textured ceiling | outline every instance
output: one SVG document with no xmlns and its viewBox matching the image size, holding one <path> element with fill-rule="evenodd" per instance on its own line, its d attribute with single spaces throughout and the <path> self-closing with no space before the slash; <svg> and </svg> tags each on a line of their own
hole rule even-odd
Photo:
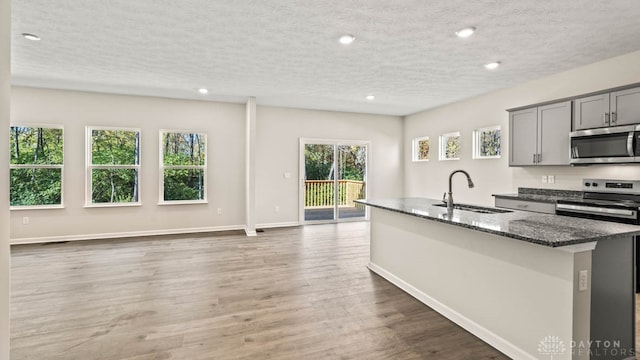
<svg viewBox="0 0 640 360">
<path fill-rule="evenodd" d="M 640 49 L 640 0 L 397 0 L 134 0 L 13 0 L 12 5 L 12 83 L 19 85 L 221 101 L 244 102 L 248 96 L 256 96 L 258 104 L 280 106 L 383 114 L 404 115 L 474 96 Z M 477 26 L 478 32 L 468 39 L 458 39 L 453 33 L 466 26 Z M 344 33 L 354 34 L 357 40 L 348 47 L 336 41 Z M 486 71 L 482 65 L 497 60 L 503 64 L 497 71 Z M 20 33 L 36 33 L 43 39 L 37 43 L 24 39 Z M 210 95 L 201 96 L 195 90 L 207 86 Z M 373 102 L 364 100 L 369 93 L 377 96 Z"/>
</svg>

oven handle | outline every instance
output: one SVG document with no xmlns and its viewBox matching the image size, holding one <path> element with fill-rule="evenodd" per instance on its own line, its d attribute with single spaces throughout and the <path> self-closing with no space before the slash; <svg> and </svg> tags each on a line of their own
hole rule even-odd
<svg viewBox="0 0 640 360">
<path fill-rule="evenodd" d="M 608 208 L 595 207 L 578 205 L 564 204 L 556 204 L 556 209 L 560 210 L 564 210 L 580 212 L 586 212 L 596 214 L 626 216 L 631 217 L 635 217 L 637 211 L 631 210 Z"/>
</svg>

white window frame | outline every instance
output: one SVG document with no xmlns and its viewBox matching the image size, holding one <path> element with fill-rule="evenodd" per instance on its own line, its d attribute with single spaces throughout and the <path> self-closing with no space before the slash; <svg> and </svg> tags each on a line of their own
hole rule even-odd
<svg viewBox="0 0 640 360">
<path fill-rule="evenodd" d="M 502 134 L 501 127 L 498 125 L 489 127 L 480 128 L 473 131 L 473 159 L 492 159 L 501 158 L 502 150 Z M 494 131 L 496 130 L 500 130 L 500 154 L 495 156 L 482 156 L 480 153 L 480 135 L 484 132 Z"/>
<path fill-rule="evenodd" d="M 86 162 L 85 183 L 85 208 L 92 208 L 115 207 L 133 207 L 142 205 L 142 189 L 141 182 L 142 176 L 141 171 L 142 155 L 141 151 L 142 147 L 142 132 L 140 128 L 115 127 L 101 126 L 87 126 L 85 136 L 85 158 Z M 138 161 L 138 165 L 92 165 L 92 130 L 129 131 L 138 132 L 139 136 Z M 92 171 L 95 169 L 136 169 L 138 176 L 138 201 L 122 203 L 118 202 L 114 203 L 92 203 Z"/>
<path fill-rule="evenodd" d="M 207 169 L 208 157 L 208 137 L 206 132 L 194 130 L 185 130 L 161 129 L 159 132 L 159 184 L 158 205 L 177 205 L 200 204 L 208 204 L 208 173 Z M 205 154 L 204 165 L 164 165 L 163 136 L 166 133 L 198 134 L 204 136 Z M 199 200 L 164 200 L 164 169 L 203 169 L 203 181 L 205 185 L 204 188 L 203 199 Z"/>
<path fill-rule="evenodd" d="M 424 136 L 422 137 L 414 138 L 412 144 L 412 161 L 415 162 L 427 162 L 430 160 L 431 156 L 431 152 L 432 148 L 431 143 L 429 136 Z M 428 158 L 424 159 L 420 159 L 419 156 L 419 144 L 421 141 L 425 141 L 425 140 L 429 141 L 429 147 Z"/>
<path fill-rule="evenodd" d="M 65 148 L 66 141 L 64 127 L 63 125 L 47 124 L 11 124 L 10 127 L 42 128 L 57 129 L 62 129 L 63 145 L 63 157 L 62 164 L 49 165 L 37 164 L 30 165 L 24 164 L 10 164 L 10 169 L 60 169 L 61 183 L 61 198 L 60 204 L 40 205 L 30 205 L 10 206 L 9 210 L 34 210 L 57 209 L 64 209 L 64 178 Z M 10 189 L 6 190 L 10 192 Z"/>
<path fill-rule="evenodd" d="M 452 132 L 443 134 L 439 136 L 439 160 L 444 161 L 456 160 L 460 160 L 460 157 L 462 152 L 462 148 L 461 135 L 459 131 L 455 131 L 457 132 Z M 447 139 L 453 137 L 459 137 L 459 143 L 460 147 L 458 157 L 454 158 L 446 158 L 446 149 Z"/>
</svg>

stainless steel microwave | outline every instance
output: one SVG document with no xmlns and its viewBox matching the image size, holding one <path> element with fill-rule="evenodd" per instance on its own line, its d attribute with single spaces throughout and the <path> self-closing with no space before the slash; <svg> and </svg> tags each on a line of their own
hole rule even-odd
<svg viewBox="0 0 640 360">
<path fill-rule="evenodd" d="M 611 163 L 629 163 L 640 162 L 640 125 L 631 125 L 605 128 L 582 130 L 570 133 L 571 151 L 571 157 L 570 164 L 575 165 L 600 164 Z"/>
</svg>

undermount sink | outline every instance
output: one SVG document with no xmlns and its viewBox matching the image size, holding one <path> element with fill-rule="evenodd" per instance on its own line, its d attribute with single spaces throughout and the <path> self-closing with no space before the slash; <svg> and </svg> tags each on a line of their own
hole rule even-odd
<svg viewBox="0 0 640 360">
<path fill-rule="evenodd" d="M 458 204 L 454 204 L 454 209 L 468 211 L 485 214 L 508 213 L 513 211 L 494 208 L 490 208 L 471 205 Z M 447 205 L 442 203 L 433 204 L 433 206 L 443 207 L 447 208 Z"/>
</svg>

